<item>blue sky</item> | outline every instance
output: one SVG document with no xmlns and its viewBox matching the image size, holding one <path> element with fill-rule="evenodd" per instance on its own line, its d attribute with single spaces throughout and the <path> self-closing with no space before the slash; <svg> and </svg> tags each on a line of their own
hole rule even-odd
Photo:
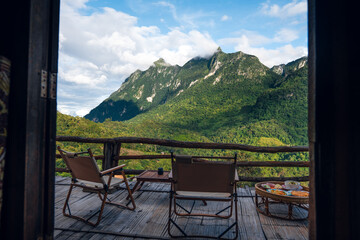
<svg viewBox="0 0 360 240">
<path fill-rule="evenodd" d="M 139 0 L 62 0 L 60 14 L 59 71 L 58 104 L 58 110 L 63 113 L 73 115 L 83 116 L 109 96 L 112 92 L 118 89 L 126 78 L 137 69 L 145 70 L 155 61 L 161 57 L 165 59 L 168 63 L 182 65 L 192 58 L 198 56 L 207 57 L 212 55 L 219 45 L 225 53 L 240 51 L 257 56 L 263 64 L 269 67 L 288 62 L 307 55 L 307 1 L 297 0 L 286 1 L 282 0 L 221 0 L 177 0 L 173 1 Z"/>
</svg>

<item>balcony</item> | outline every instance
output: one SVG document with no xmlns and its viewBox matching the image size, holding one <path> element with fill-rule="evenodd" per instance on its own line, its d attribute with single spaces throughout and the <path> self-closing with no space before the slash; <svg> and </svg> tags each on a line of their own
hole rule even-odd
<svg viewBox="0 0 360 240">
<path fill-rule="evenodd" d="M 97 227 L 92 227 L 82 222 L 63 216 L 62 211 L 70 182 L 70 178 L 57 176 L 55 186 L 55 226 L 54 239 L 169 239 L 167 228 L 169 209 L 169 199 L 170 183 L 145 183 L 141 190 L 135 192 L 134 196 L 137 208 L 133 211 L 109 205 L 105 207 L 101 222 Z M 286 152 L 301 152 L 308 151 L 308 147 L 257 147 L 238 144 L 204 143 L 182 142 L 167 140 L 136 138 L 118 138 L 108 139 L 69 137 L 57 137 L 58 142 L 73 142 L 91 144 L 103 144 L 103 155 L 94 156 L 97 160 L 102 160 L 103 169 L 119 164 L 122 160 L 139 159 L 169 159 L 170 155 L 142 155 L 124 156 L 120 155 L 121 143 L 151 144 L 161 146 L 180 148 L 223 149 L 269 153 Z M 308 239 L 308 220 L 295 221 L 272 218 L 258 213 L 256 209 L 254 188 L 243 184 L 238 189 L 238 201 L 239 239 Z M 217 219 L 205 217 L 182 217 L 176 216 L 176 223 L 189 234 L 218 236 L 233 222 L 228 219 Z M 70 199 L 72 213 L 80 212 L 86 218 L 96 214 L 100 201 L 96 193 L 83 192 L 81 188 L 75 188 Z M 253 162 L 237 161 L 238 168 L 245 167 L 309 167 L 309 162 L 291 162 L 259 161 Z M 186 201 L 183 206 L 187 209 L 206 211 L 210 209 L 215 212 L 224 208 L 223 203 L 211 202 L 204 208 L 202 201 Z M 245 182 L 254 182 L 275 180 L 282 181 L 291 178 L 285 177 L 269 177 L 243 176 L 239 175 L 240 181 Z M 107 197 L 112 201 L 121 201 L 126 193 L 124 184 Z M 289 207 L 285 204 L 270 205 L 272 211 L 279 215 L 287 216 Z M 307 217 L 307 211 L 300 208 L 293 208 L 293 214 L 294 218 L 303 218 Z M 125 169 L 127 174 L 140 174 L 143 170 Z M 290 177 L 299 181 L 308 181 L 308 176 Z M 234 237 L 234 232 L 230 231 L 222 237 L 229 238 Z M 172 228 L 172 234 L 182 235 L 176 228 Z M 58 172 L 66 172 L 66 169 L 57 169 Z M 134 180 L 130 184 L 131 189 L 135 184 Z M 126 199 L 121 202 L 126 204 Z"/>
<path fill-rule="evenodd" d="M 102 220 L 97 227 L 92 227 L 80 221 L 62 216 L 62 210 L 66 195 L 69 188 L 70 178 L 56 177 L 55 193 L 55 226 L 54 239 L 61 239 L 168 239 L 167 226 L 168 216 L 170 183 L 145 183 L 142 189 L 134 193 L 137 208 L 133 211 L 108 205 L 105 208 Z M 308 239 L 308 220 L 293 221 L 271 218 L 258 213 L 255 206 L 254 199 L 254 192 L 253 188 L 238 188 L 239 199 L 238 204 L 239 232 L 239 239 Z M 202 217 L 177 217 L 177 223 L 190 234 L 205 234 L 217 236 L 228 227 L 231 220 L 225 219 L 217 219 Z M 97 194 L 85 192 L 78 188 L 75 188 L 70 203 L 72 212 L 80 211 L 89 217 L 93 214 L 94 209 L 98 209 L 100 202 Z M 201 201 L 188 201 L 184 206 L 190 208 L 219 210 L 223 208 L 222 203 L 210 202 L 207 207 L 204 207 Z M 110 200 L 123 199 L 126 192 L 123 188 L 109 195 Z M 283 206 L 275 205 L 276 209 L 271 210 L 279 213 L 287 214 L 287 206 Z M 308 213 L 304 210 L 296 208 L 293 213 L 295 217 L 303 217 Z M 232 237 L 233 231 L 223 237 Z M 173 230 L 175 234 L 180 234 L 175 228 Z M 134 182 L 130 184 L 133 186 Z"/>
</svg>

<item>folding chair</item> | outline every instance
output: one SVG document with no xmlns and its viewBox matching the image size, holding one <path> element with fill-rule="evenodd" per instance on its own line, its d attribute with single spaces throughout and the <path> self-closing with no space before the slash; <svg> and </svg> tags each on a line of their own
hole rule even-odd
<svg viewBox="0 0 360 240">
<path fill-rule="evenodd" d="M 208 158 L 229 159 L 234 160 L 230 162 L 218 161 L 208 161 L 201 159 L 206 157 L 186 156 L 180 155 L 175 156 L 171 153 L 172 164 L 171 181 L 170 202 L 169 207 L 168 230 L 169 235 L 174 238 L 179 238 L 183 237 L 188 238 L 202 238 L 223 239 L 223 236 L 234 227 L 236 231 L 234 239 L 238 238 L 238 225 L 237 202 L 236 182 L 238 181 L 238 176 L 236 170 L 236 162 L 237 154 L 233 157 L 207 157 Z M 179 216 L 193 216 L 214 217 L 226 219 L 232 217 L 233 209 L 235 209 L 235 222 L 217 236 L 189 235 L 172 219 L 172 211 Z M 176 201 L 179 200 L 202 200 L 206 206 L 206 201 L 214 201 L 229 202 L 230 205 L 214 214 L 207 214 L 199 212 L 195 213 L 184 208 Z M 182 235 L 176 236 L 171 233 L 171 223 L 180 231 Z M 224 214 L 225 210 L 230 209 L 230 214 Z M 180 213 L 177 208 L 183 209 L 185 213 Z"/>
<path fill-rule="evenodd" d="M 71 173 L 72 178 L 69 190 L 63 208 L 63 215 L 69 217 L 82 221 L 92 226 L 97 226 L 100 222 L 105 204 L 110 204 L 126 208 L 130 210 L 135 210 L 136 206 L 125 174 L 123 168 L 125 164 L 100 172 L 90 148 L 85 152 L 72 153 L 63 150 L 58 146 L 57 148 Z M 101 201 L 100 210 L 96 212 L 86 219 L 82 217 L 71 214 L 69 203 L 70 197 L 73 187 L 79 187 L 93 191 L 97 193 Z M 132 207 L 118 203 L 111 202 L 107 197 L 110 188 L 120 184 L 120 183 L 124 182 L 131 200 Z M 120 171 L 124 179 L 113 178 L 115 171 Z M 95 216 L 99 212 L 98 218 L 96 222 L 91 222 L 90 219 Z M 89 156 L 80 156 L 84 154 L 89 154 Z M 66 208 L 68 209 L 68 213 L 66 213 Z"/>
</svg>

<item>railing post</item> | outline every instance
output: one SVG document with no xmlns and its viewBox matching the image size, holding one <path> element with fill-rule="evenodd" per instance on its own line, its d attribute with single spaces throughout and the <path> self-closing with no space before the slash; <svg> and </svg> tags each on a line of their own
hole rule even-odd
<svg viewBox="0 0 360 240">
<path fill-rule="evenodd" d="M 104 158 L 102 164 L 102 169 L 105 170 L 114 167 L 118 165 L 118 160 L 113 159 L 115 158 L 115 157 L 120 155 L 121 143 L 104 143 L 104 148 L 103 152 L 104 154 Z"/>
</svg>

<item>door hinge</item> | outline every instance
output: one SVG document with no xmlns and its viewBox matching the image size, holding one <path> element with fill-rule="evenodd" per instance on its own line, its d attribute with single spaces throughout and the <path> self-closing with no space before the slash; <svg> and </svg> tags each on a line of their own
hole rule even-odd
<svg viewBox="0 0 360 240">
<path fill-rule="evenodd" d="M 43 70 L 41 72 L 41 84 L 40 97 L 45 98 L 47 98 L 47 78 L 48 74 L 47 71 Z"/>
<path fill-rule="evenodd" d="M 50 74 L 49 83 L 48 82 L 48 72 L 44 70 L 42 70 L 41 73 L 41 86 L 40 95 L 43 99 L 44 98 L 56 99 L 57 73 L 52 73 Z M 49 89 L 49 93 L 48 91 Z"/>
<path fill-rule="evenodd" d="M 56 93 L 57 87 L 56 89 L 57 83 L 57 73 L 51 73 L 50 78 L 50 99 L 56 99 Z"/>
</svg>

